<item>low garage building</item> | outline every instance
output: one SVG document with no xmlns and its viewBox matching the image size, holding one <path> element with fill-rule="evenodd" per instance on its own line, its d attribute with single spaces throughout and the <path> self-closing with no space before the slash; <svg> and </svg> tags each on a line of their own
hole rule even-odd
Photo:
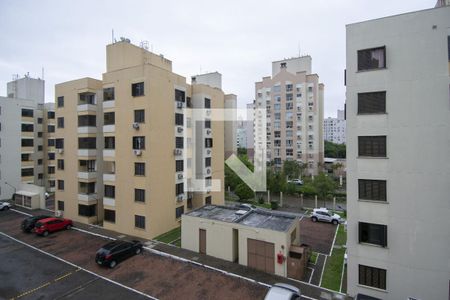
<svg viewBox="0 0 450 300">
<path fill-rule="evenodd" d="M 293 215 L 261 209 L 249 210 L 240 210 L 234 207 L 207 205 L 192 211 L 182 216 L 182 227 L 181 244 L 182 248 L 220 258 L 225 260 L 234 262 L 266 272 L 302 280 L 309 255 L 308 249 L 299 245 L 300 237 L 299 218 Z"/>
</svg>

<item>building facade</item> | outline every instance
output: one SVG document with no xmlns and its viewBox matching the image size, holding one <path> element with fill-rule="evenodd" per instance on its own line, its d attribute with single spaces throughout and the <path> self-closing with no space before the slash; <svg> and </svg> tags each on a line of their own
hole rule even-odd
<svg viewBox="0 0 450 300">
<path fill-rule="evenodd" d="M 255 108 L 267 108 L 267 160 L 273 162 L 275 166 L 281 167 L 284 160 L 295 160 L 308 166 L 306 174 L 317 174 L 319 167 L 323 162 L 324 149 L 323 134 L 323 117 L 324 85 L 319 82 L 319 75 L 311 73 L 311 56 L 304 56 L 295 58 L 272 62 L 272 76 L 266 77 L 255 84 Z"/>
<path fill-rule="evenodd" d="M 52 164 L 47 155 L 47 140 L 54 130 L 54 113 L 51 104 L 44 103 L 44 80 L 31 78 L 28 75 L 22 78 L 17 77 L 6 85 L 8 97 L 0 97 L 0 199 L 11 199 L 12 195 L 20 190 L 20 183 L 27 183 L 45 187 L 47 191 L 51 192 L 53 183 L 52 178 L 54 170 L 46 168 Z"/>
<path fill-rule="evenodd" d="M 212 186 L 215 181 L 224 182 L 224 122 L 212 120 L 211 111 L 224 108 L 225 96 L 221 88 L 221 74 L 215 73 L 193 76 L 191 85 L 186 83 L 186 78 L 172 72 L 172 62 L 161 55 L 156 55 L 125 40 L 108 45 L 106 50 L 107 67 L 102 80 L 85 78 L 56 85 L 56 117 L 64 119 L 65 126 L 56 130 L 56 140 L 57 160 L 63 161 L 64 169 L 56 169 L 57 186 L 55 205 L 65 216 L 84 223 L 102 223 L 105 228 L 131 235 L 147 238 L 152 238 L 178 226 L 184 212 L 206 204 L 222 204 L 225 196 L 220 186 L 218 190 Z M 194 119 L 193 112 L 195 108 L 206 110 L 207 115 L 200 123 Z"/>
<path fill-rule="evenodd" d="M 346 130 L 344 114 L 344 110 L 338 110 L 337 113 L 337 118 L 333 118 L 329 117 L 325 119 L 324 120 L 324 137 L 325 141 L 327 141 L 338 144 L 345 144 L 345 132 Z"/>
<path fill-rule="evenodd" d="M 447 158 L 450 151 L 450 102 L 449 98 L 450 78 L 450 7 L 446 6 L 347 25 L 346 74 L 347 163 L 348 257 L 348 292 L 350 296 L 365 295 L 379 299 L 448 299 L 450 295 L 450 230 L 450 209 L 449 200 L 450 164 Z"/>
</svg>

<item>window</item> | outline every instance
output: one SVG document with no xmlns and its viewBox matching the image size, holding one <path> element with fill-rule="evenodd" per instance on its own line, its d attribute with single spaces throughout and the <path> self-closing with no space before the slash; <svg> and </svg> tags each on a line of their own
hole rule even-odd
<svg viewBox="0 0 450 300">
<path fill-rule="evenodd" d="M 143 136 L 134 136 L 132 140 L 132 145 L 133 149 L 145 149 L 145 137 Z"/>
<path fill-rule="evenodd" d="M 183 126 L 184 123 L 183 118 L 184 117 L 183 114 L 176 113 L 175 116 L 175 125 Z"/>
<path fill-rule="evenodd" d="M 78 116 L 78 127 L 87 127 L 85 126 L 92 127 L 96 127 L 96 116 L 94 115 L 80 115 L 82 116 Z"/>
<path fill-rule="evenodd" d="M 176 185 L 176 196 L 184 194 L 184 183 L 179 183 L 177 184 Z"/>
<path fill-rule="evenodd" d="M 359 136 L 358 139 L 358 155 L 360 156 L 377 157 L 386 157 L 386 136 Z"/>
<path fill-rule="evenodd" d="M 82 172 L 95 172 L 96 166 L 96 161 L 94 160 L 80 160 L 79 163 L 79 170 Z"/>
<path fill-rule="evenodd" d="M 205 199 L 205 205 L 210 205 L 212 201 L 212 197 L 211 196 L 207 196 Z"/>
<path fill-rule="evenodd" d="M 64 107 L 64 96 L 61 96 L 57 97 L 57 107 L 59 108 Z"/>
<path fill-rule="evenodd" d="M 33 132 L 34 130 L 34 125 L 32 124 L 23 124 L 22 122 L 21 127 L 21 131 L 24 132 Z"/>
<path fill-rule="evenodd" d="M 62 159 L 58 159 L 57 162 L 57 166 L 58 170 L 64 170 L 64 160 Z"/>
<path fill-rule="evenodd" d="M 115 137 L 105 137 L 104 140 L 104 148 L 107 149 L 115 149 Z"/>
<path fill-rule="evenodd" d="M 175 140 L 176 138 L 175 144 L 175 148 L 179 149 L 183 149 L 184 147 L 184 141 L 183 137 L 176 137 Z"/>
<path fill-rule="evenodd" d="M 22 109 L 21 112 L 22 117 L 33 117 L 34 113 L 32 109 Z"/>
<path fill-rule="evenodd" d="M 22 139 L 21 142 L 21 146 L 24 147 L 33 147 L 34 145 L 34 140 L 32 139 Z"/>
<path fill-rule="evenodd" d="M 114 125 L 115 123 L 115 112 L 106 112 L 108 113 L 104 113 L 104 125 Z"/>
<path fill-rule="evenodd" d="M 384 45 L 383 47 L 361 50 L 357 51 L 358 61 L 358 71 L 371 70 L 378 69 L 386 67 L 386 47 Z"/>
<path fill-rule="evenodd" d="M 104 196 L 110 198 L 115 198 L 115 186 L 108 185 L 104 185 Z"/>
<path fill-rule="evenodd" d="M 205 186 L 207 187 L 211 187 L 212 179 L 212 178 L 210 175 L 209 177 L 205 177 Z"/>
<path fill-rule="evenodd" d="M 386 113 L 386 91 L 379 91 L 381 92 L 358 93 L 358 114 L 375 114 Z"/>
<path fill-rule="evenodd" d="M 375 180 L 359 179 L 358 182 L 359 195 L 359 199 L 379 201 L 386 201 L 386 181 L 384 180 Z"/>
<path fill-rule="evenodd" d="M 34 176 L 34 169 L 32 168 L 24 168 L 26 169 L 21 169 L 21 175 L 22 177 L 29 176 Z"/>
<path fill-rule="evenodd" d="M 145 176 L 145 163 L 135 163 L 135 175 L 138 176 Z"/>
<path fill-rule="evenodd" d="M 143 216 L 135 215 L 135 227 L 143 229 L 145 229 L 145 217 Z"/>
<path fill-rule="evenodd" d="M 80 216 L 91 217 L 96 215 L 96 206 L 95 204 L 91 205 L 85 205 L 79 204 L 78 207 L 78 213 Z"/>
<path fill-rule="evenodd" d="M 211 127 L 211 120 L 205 120 L 204 123 L 204 127 L 210 129 Z"/>
<path fill-rule="evenodd" d="M 111 222 L 111 223 L 115 223 L 116 215 L 115 211 L 114 210 L 104 209 L 104 221 Z"/>
<path fill-rule="evenodd" d="M 145 202 L 145 190 L 143 189 L 135 189 L 135 201 L 138 202 Z"/>
<path fill-rule="evenodd" d="M 60 128 L 64 128 L 64 117 L 58 117 L 57 120 L 57 127 Z"/>
<path fill-rule="evenodd" d="M 78 138 L 78 149 L 96 149 L 96 138 L 94 137 L 87 137 L 83 138 Z"/>
<path fill-rule="evenodd" d="M 132 84 L 132 95 L 133 97 L 142 96 L 144 95 L 144 82 L 139 82 L 141 83 L 136 83 Z"/>
<path fill-rule="evenodd" d="M 359 265 L 359 284 L 385 290 L 386 288 L 386 270 L 378 268 L 363 265 Z"/>
<path fill-rule="evenodd" d="M 64 139 L 62 138 L 58 138 L 56 139 L 55 140 L 55 148 L 60 149 L 64 149 Z"/>
<path fill-rule="evenodd" d="M 207 98 L 205 98 L 204 101 L 204 106 L 206 109 L 210 109 L 211 107 L 211 99 Z"/>
<path fill-rule="evenodd" d="M 185 102 L 185 92 L 180 90 L 175 89 L 175 101 L 180 102 Z"/>
<path fill-rule="evenodd" d="M 62 201 L 58 200 L 57 203 L 57 209 L 61 211 L 64 211 L 64 201 Z"/>
<path fill-rule="evenodd" d="M 205 157 L 205 167 L 210 167 L 211 165 L 211 157 L 207 157 L 206 159 Z"/>
<path fill-rule="evenodd" d="M 38 165 L 42 165 L 43 163 L 43 159 L 38 159 L 37 163 L 38 161 Z"/>
<path fill-rule="evenodd" d="M 366 223 L 362 222 L 359 222 L 359 243 L 367 243 L 377 245 L 384 247 L 388 246 L 387 245 L 387 227 L 386 225 Z"/>
<path fill-rule="evenodd" d="M 53 166 L 48 166 L 48 174 L 54 174 L 55 172 L 55 167 Z"/>
<path fill-rule="evenodd" d="M 47 131 L 50 133 L 54 133 L 55 131 L 55 126 L 53 125 L 48 125 L 47 127 Z"/>
<path fill-rule="evenodd" d="M 145 110 L 141 109 L 143 110 L 134 110 L 134 122 L 141 123 L 145 123 Z"/>
<path fill-rule="evenodd" d="M 177 207 L 176 210 L 176 219 L 182 218 L 181 217 L 183 213 L 184 215 L 184 206 L 179 206 L 181 207 Z"/>
<path fill-rule="evenodd" d="M 43 146 L 42 145 L 38 145 L 38 151 L 43 151 Z"/>
<path fill-rule="evenodd" d="M 184 169 L 184 161 L 182 160 L 176 160 L 176 172 L 182 172 Z"/>
<path fill-rule="evenodd" d="M 58 190 L 64 190 L 64 180 L 58 180 L 57 183 Z"/>
<path fill-rule="evenodd" d="M 54 119 L 55 117 L 55 112 L 53 111 L 48 111 L 47 114 L 48 119 Z"/>
<path fill-rule="evenodd" d="M 104 88 L 103 91 L 103 101 L 110 101 L 115 99 L 115 92 L 114 87 L 109 87 L 111 88 Z"/>
<path fill-rule="evenodd" d="M 274 131 L 274 137 L 276 138 L 280 138 L 281 136 L 281 132 L 279 131 Z"/>
<path fill-rule="evenodd" d="M 38 124 L 42 124 L 43 122 L 43 118 L 37 118 L 37 120 Z"/>
<path fill-rule="evenodd" d="M 31 154 L 21 154 L 21 161 L 30 161 L 31 159 Z"/>
<path fill-rule="evenodd" d="M 205 138 L 205 148 L 212 148 L 213 146 L 213 139 L 211 138 Z"/>
<path fill-rule="evenodd" d="M 48 153 L 48 160 L 54 160 L 55 158 L 55 153 Z"/>
</svg>

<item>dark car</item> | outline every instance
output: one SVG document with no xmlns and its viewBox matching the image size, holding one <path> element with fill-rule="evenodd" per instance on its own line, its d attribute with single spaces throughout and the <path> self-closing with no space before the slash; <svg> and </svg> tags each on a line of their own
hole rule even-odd
<svg viewBox="0 0 450 300">
<path fill-rule="evenodd" d="M 143 246 L 141 242 L 134 240 L 130 242 L 126 241 L 114 241 L 107 244 L 97 251 L 95 259 L 96 263 L 100 265 L 108 266 L 113 269 L 119 262 L 124 260 L 130 257 L 141 253 Z"/>
<path fill-rule="evenodd" d="M 32 231 L 35 227 L 36 222 L 43 219 L 49 218 L 52 216 L 44 215 L 37 215 L 39 216 L 35 216 L 29 217 L 23 220 L 21 224 L 21 228 L 24 232 L 28 233 Z"/>
</svg>

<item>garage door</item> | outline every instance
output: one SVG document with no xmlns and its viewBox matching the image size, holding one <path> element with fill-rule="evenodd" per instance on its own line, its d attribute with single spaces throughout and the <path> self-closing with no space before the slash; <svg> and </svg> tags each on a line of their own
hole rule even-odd
<svg viewBox="0 0 450 300">
<path fill-rule="evenodd" d="M 247 239 L 248 259 L 248 266 L 268 273 L 274 273 L 275 258 L 274 257 L 275 252 L 274 251 L 274 244 L 272 243 L 257 240 L 253 239 Z"/>
</svg>

